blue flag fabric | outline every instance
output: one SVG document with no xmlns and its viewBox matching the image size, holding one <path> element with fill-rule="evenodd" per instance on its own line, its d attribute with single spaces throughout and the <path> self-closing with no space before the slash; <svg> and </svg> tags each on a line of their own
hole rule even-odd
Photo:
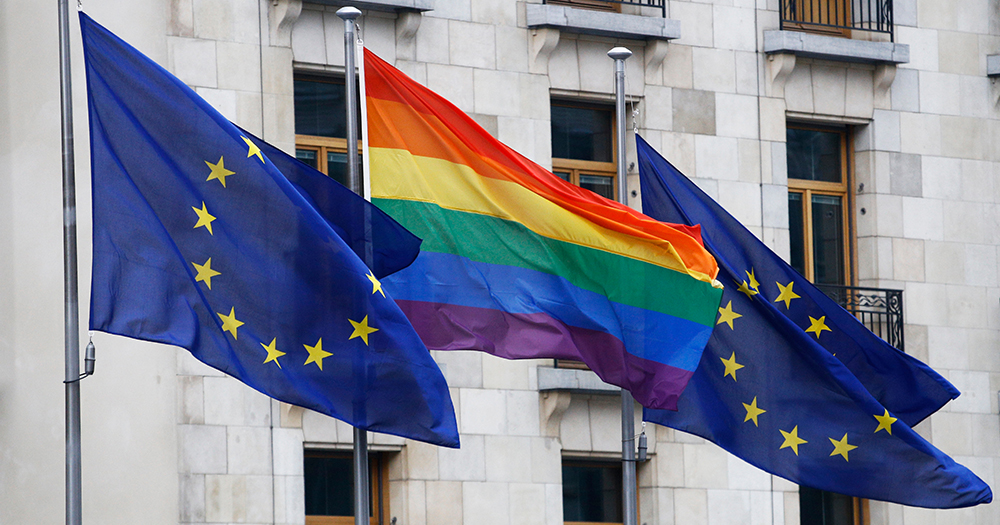
<svg viewBox="0 0 1000 525">
<path fill-rule="evenodd" d="M 238 127 L 244 135 L 258 145 L 262 153 L 317 211 L 362 260 L 372 260 L 371 270 L 379 280 L 409 266 L 419 254 L 421 240 L 380 209 L 322 173 Z"/>
<path fill-rule="evenodd" d="M 650 147 L 641 137 L 636 137 L 644 213 L 659 220 L 701 226 L 704 243 L 720 264 L 719 280 L 727 284 L 717 323 L 697 370 L 679 402 L 678 412 L 645 409 L 643 419 L 701 436 L 759 468 L 803 485 L 853 496 L 933 508 L 956 508 L 991 502 L 991 490 L 981 479 L 940 451 L 912 430 L 906 419 L 917 422 L 958 393 L 953 386 L 920 362 L 881 342 L 848 313 L 826 298 Z"/>
<path fill-rule="evenodd" d="M 80 17 L 88 84 L 93 182 L 93 264 L 90 329 L 184 347 L 203 362 L 276 399 L 315 410 L 359 427 L 455 448 L 459 441 L 453 406 L 443 375 L 401 311 L 381 288 L 380 282 L 339 234 L 347 234 L 357 251 L 365 253 L 365 238 L 380 241 L 412 237 L 397 225 L 378 219 L 380 212 L 330 179 L 304 171 L 274 149 L 238 129 L 175 77 L 82 13 Z M 419 241 L 408 240 L 402 250 L 373 251 L 380 274 L 406 266 L 415 257 Z M 337 219 L 338 207 L 360 215 Z"/>
</svg>

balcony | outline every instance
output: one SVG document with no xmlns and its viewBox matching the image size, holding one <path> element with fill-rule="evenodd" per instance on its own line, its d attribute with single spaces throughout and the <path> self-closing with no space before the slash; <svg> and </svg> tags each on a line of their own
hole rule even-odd
<svg viewBox="0 0 1000 525">
<path fill-rule="evenodd" d="M 897 349 L 904 351 L 904 324 L 902 294 L 901 290 L 829 285 L 817 285 L 818 288 L 861 321 L 871 331 Z"/>
<path fill-rule="evenodd" d="M 887 35 L 889 42 L 893 41 L 893 7 L 892 0 L 780 0 L 780 11 L 781 15 L 780 28 L 784 30 L 797 30 L 850 38 L 853 31 L 870 32 L 873 36 L 880 34 Z"/>
<path fill-rule="evenodd" d="M 543 0 L 543 4 L 561 5 L 586 9 L 613 11 L 618 11 L 616 5 L 622 5 L 640 7 L 652 7 L 660 10 L 662 18 L 666 18 L 666 0 Z"/>
</svg>

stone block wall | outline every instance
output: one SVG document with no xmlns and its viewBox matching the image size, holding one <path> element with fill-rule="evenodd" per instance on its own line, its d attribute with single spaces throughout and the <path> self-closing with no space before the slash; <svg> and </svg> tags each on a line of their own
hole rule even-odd
<svg viewBox="0 0 1000 525">
<path fill-rule="evenodd" d="M 550 97 L 613 101 L 611 47 L 624 44 L 636 54 L 627 63 L 627 89 L 641 135 L 781 255 L 788 253 L 785 127 L 788 120 L 851 125 L 853 141 L 851 164 L 859 284 L 905 289 L 908 351 L 944 372 L 965 394 L 917 430 L 991 482 L 1000 439 L 995 395 L 999 381 L 998 334 L 997 203 L 994 88 L 985 75 L 985 54 L 1000 45 L 988 27 L 951 3 L 899 1 L 896 41 L 910 45 L 910 62 L 892 70 L 871 65 L 766 55 L 761 51 L 762 31 L 778 28 L 777 2 L 669 0 L 668 17 L 681 21 L 682 35 L 658 55 L 653 43 L 524 27 L 524 1 L 454 0 L 421 15 L 369 11 L 361 20 L 361 35 L 369 49 L 462 108 L 498 138 L 544 166 L 551 166 Z M 371 442 L 390 453 L 390 515 L 403 524 L 494 523 L 561 523 L 561 461 L 563 457 L 613 457 L 621 451 L 617 397 L 573 394 L 552 412 L 537 389 L 537 366 L 552 366 L 546 361 L 510 362 L 471 352 L 435 352 L 451 388 L 462 435 L 462 449 L 451 450 L 375 435 Z M 288 148 L 292 142 L 291 74 L 298 70 L 343 72 L 343 23 L 329 6 L 304 3 L 285 41 L 268 24 L 234 12 L 236 4 L 206 5 L 178 0 L 169 44 L 171 67 L 228 116 Z M 274 427 L 272 418 L 253 426 L 230 409 L 250 396 L 224 378 L 182 374 L 180 431 L 182 515 L 186 521 L 242 521 L 249 516 L 227 514 L 241 494 L 266 493 L 267 464 L 242 458 L 240 450 L 270 440 L 273 456 L 285 458 L 283 484 L 257 513 L 280 508 L 290 522 L 300 521 L 301 449 L 305 446 L 349 446 L 352 432 L 348 426 L 308 412 Z M 797 486 L 759 471 L 701 439 L 650 426 L 652 460 L 639 466 L 641 521 L 649 524 L 798 523 Z M 921 523 L 936 513 L 872 502 L 870 523 Z M 989 506 L 960 512 L 985 523 L 995 516 Z M 215 448 L 203 457 L 185 448 L 196 438 Z M 638 180 L 633 166 L 628 182 L 638 207 Z M 219 405 L 209 410 L 208 397 L 219 397 Z M 959 512 L 938 512 L 946 521 Z M 258 52 L 258 60 L 237 61 Z M 196 412 L 200 397 L 207 412 Z"/>
</svg>

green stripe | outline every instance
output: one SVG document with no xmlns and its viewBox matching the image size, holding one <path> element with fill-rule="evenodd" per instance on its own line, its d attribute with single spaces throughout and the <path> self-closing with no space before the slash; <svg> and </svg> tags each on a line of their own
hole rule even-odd
<svg viewBox="0 0 1000 525">
<path fill-rule="evenodd" d="M 516 222 L 478 214 L 445 209 L 435 204 L 415 201 L 378 198 L 372 201 L 424 241 L 421 250 L 458 255 L 483 263 L 521 267 L 562 277 L 577 287 L 603 295 L 615 302 L 666 314 L 710 327 L 714 325 L 722 291 L 683 273 L 615 254 L 538 235 Z"/>
</svg>

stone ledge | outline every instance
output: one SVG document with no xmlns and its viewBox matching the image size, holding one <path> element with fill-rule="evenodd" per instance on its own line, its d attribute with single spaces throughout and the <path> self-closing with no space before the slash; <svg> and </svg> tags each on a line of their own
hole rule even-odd
<svg viewBox="0 0 1000 525">
<path fill-rule="evenodd" d="M 306 0 L 306 3 L 334 6 L 340 7 L 349 5 L 364 10 L 389 11 L 412 11 L 421 12 L 432 11 L 434 8 L 434 0 L 329 0 Z"/>
<path fill-rule="evenodd" d="M 598 394 L 616 394 L 621 392 L 619 387 L 605 383 L 591 370 L 544 367 L 537 367 L 538 387 L 539 392 L 554 391 L 566 391 L 575 393 Z"/>
<path fill-rule="evenodd" d="M 987 77 L 996 77 L 1000 76 L 1000 55 L 987 55 Z"/>
<path fill-rule="evenodd" d="M 875 42 L 818 35 L 795 31 L 769 30 L 764 32 L 764 53 L 769 54 L 791 53 L 797 56 L 845 62 L 876 64 L 901 64 L 909 62 L 909 45 L 889 42 Z"/>
<path fill-rule="evenodd" d="M 680 38 L 680 22 L 676 20 L 624 14 L 595 11 L 543 4 L 526 4 L 527 27 L 531 28 L 552 27 L 567 32 L 621 38 L 643 40 L 668 40 Z"/>
</svg>

